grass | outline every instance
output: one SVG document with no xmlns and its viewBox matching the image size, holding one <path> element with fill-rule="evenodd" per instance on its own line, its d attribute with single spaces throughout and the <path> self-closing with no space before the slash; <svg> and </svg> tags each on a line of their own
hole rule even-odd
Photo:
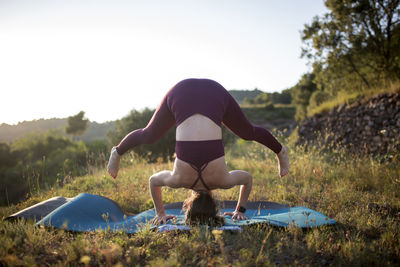
<svg viewBox="0 0 400 267">
<path fill-rule="evenodd" d="M 293 120 L 295 113 L 295 107 L 292 105 L 277 104 L 273 105 L 272 104 L 267 106 L 263 105 L 243 106 L 241 107 L 246 116 L 251 120 L 268 121 L 273 122 L 278 119 L 289 119 Z"/>
<path fill-rule="evenodd" d="M 368 90 L 357 92 L 349 92 L 345 91 L 341 92 L 335 97 L 327 101 L 320 104 L 313 109 L 308 111 L 308 117 L 331 110 L 335 107 L 340 105 L 344 103 L 350 104 L 360 97 L 363 99 L 367 100 L 371 98 L 376 95 L 384 93 L 396 93 L 400 92 L 400 82 L 394 82 L 387 86 L 381 86 L 377 88 L 372 88 Z"/>
<path fill-rule="evenodd" d="M 229 169 L 243 169 L 253 173 L 254 183 L 250 200 L 268 200 L 298 206 L 307 206 L 323 213 L 336 220 L 337 225 L 305 230 L 294 228 L 282 229 L 264 225 L 246 227 L 242 233 L 219 232 L 199 227 L 188 233 L 157 233 L 145 228 L 143 232 L 133 235 L 103 231 L 92 233 L 75 233 L 37 227 L 26 221 L 12 222 L 0 220 L 0 265 L 19 266 L 52 265 L 57 266 L 74 265 L 85 266 L 129 266 L 133 265 L 168 266 L 236 266 L 305 265 L 317 266 L 324 265 L 400 265 L 400 162 L 400 157 L 375 159 L 368 157 L 355 157 L 339 151 L 323 153 L 311 148 L 295 147 L 288 141 L 290 150 L 291 173 L 283 179 L 278 178 L 275 156 L 257 143 L 239 142 L 228 151 L 226 156 Z M 72 197 L 83 192 L 104 195 L 118 202 L 125 212 L 136 213 L 153 207 L 148 189 L 148 178 L 154 172 L 172 167 L 172 162 L 148 164 L 131 155 L 124 158 L 119 176 L 116 180 L 108 177 L 103 168 L 89 175 L 75 178 L 63 186 L 37 193 L 21 204 L 0 208 L 0 214 L 2 218 L 18 210 L 57 195 Z M 182 201 L 190 194 L 189 190 L 174 190 L 165 188 L 163 192 L 164 203 Z M 223 200 L 237 200 L 238 188 L 216 191 L 217 198 Z"/>
</svg>

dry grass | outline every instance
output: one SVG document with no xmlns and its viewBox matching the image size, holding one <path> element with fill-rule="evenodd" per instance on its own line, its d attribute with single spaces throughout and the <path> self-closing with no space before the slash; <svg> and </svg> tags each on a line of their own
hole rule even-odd
<svg viewBox="0 0 400 267">
<path fill-rule="evenodd" d="M 391 83 L 385 87 L 381 86 L 377 88 L 372 88 L 369 90 L 358 92 L 340 92 L 335 98 L 328 100 L 330 101 L 325 102 L 311 110 L 308 111 L 308 117 L 331 110 L 331 109 L 344 103 L 351 104 L 355 100 L 360 97 L 367 100 L 377 95 L 385 93 L 396 93 L 400 92 L 400 82 Z"/>
<path fill-rule="evenodd" d="M 60 230 L 43 229 L 23 221 L 15 223 L 0 221 L 0 265 L 19 266 L 49 265 L 122 266 L 138 265 L 163 266 L 218 266 L 231 264 L 237 266 L 292 265 L 359 265 L 400 265 L 400 162 L 399 157 L 375 159 L 354 157 L 341 152 L 322 153 L 315 149 L 290 146 L 291 174 L 281 180 L 278 176 L 275 156 L 256 143 L 239 142 L 227 154 L 229 169 L 245 169 L 254 175 L 254 188 L 249 200 L 268 200 L 316 209 L 338 221 L 336 226 L 305 230 L 293 228 L 283 229 L 262 225 L 245 228 L 242 233 L 214 232 L 204 228 L 196 228 L 189 233 L 157 233 L 146 229 L 141 233 L 133 235 L 106 232 L 86 233 L 70 233 Z M 118 179 L 114 180 L 108 177 L 103 169 L 85 177 L 77 177 L 63 187 L 40 193 L 18 205 L 1 209 L 1 216 L 56 195 L 73 196 L 83 192 L 104 195 L 118 202 L 126 212 L 136 213 L 152 207 L 148 186 L 148 177 L 156 171 L 171 168 L 172 162 L 149 164 L 132 157 L 126 157 Z M 164 189 L 164 203 L 182 201 L 191 193 L 187 190 Z M 218 199 L 237 200 L 238 188 L 217 191 Z"/>
</svg>

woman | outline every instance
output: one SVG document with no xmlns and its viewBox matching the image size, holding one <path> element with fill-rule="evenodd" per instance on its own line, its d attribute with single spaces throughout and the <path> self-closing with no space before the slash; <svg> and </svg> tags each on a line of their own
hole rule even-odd
<svg viewBox="0 0 400 267">
<path fill-rule="evenodd" d="M 169 131 L 168 130 L 176 124 L 176 159 L 172 171 L 165 170 L 151 176 L 149 182 L 156 213 L 154 220 L 155 224 L 164 223 L 173 216 L 165 214 L 161 193 L 161 186 L 167 186 L 173 188 L 186 188 L 194 190 L 192 196 L 185 202 L 187 222 L 203 222 L 208 219 L 218 221 L 215 202 L 210 192 L 215 189 L 227 189 L 240 184 L 240 192 L 236 210 L 232 213 L 223 214 L 238 220 L 245 219 L 245 208 L 252 186 L 252 176 L 247 172 L 240 170 L 228 171 L 224 157 L 224 147 L 222 141 L 221 122 L 238 136 L 246 140 L 254 140 L 266 146 L 276 153 L 278 158 L 280 177 L 285 176 L 289 170 L 289 162 L 287 149 L 278 142 L 266 129 L 252 125 L 246 118 L 237 103 L 225 88 L 216 82 L 208 79 L 186 79 L 175 85 L 165 96 L 148 124 L 145 128 L 132 131 L 117 146 L 112 149 L 107 171 L 116 179 L 121 154 L 138 145 L 154 143 Z M 206 211 L 206 207 L 211 207 L 211 211 Z"/>
</svg>

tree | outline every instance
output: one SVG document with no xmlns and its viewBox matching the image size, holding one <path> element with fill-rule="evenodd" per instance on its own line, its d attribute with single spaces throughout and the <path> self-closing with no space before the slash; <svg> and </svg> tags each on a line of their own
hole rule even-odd
<svg viewBox="0 0 400 267">
<path fill-rule="evenodd" d="M 307 107 L 310 103 L 310 99 L 313 93 L 318 90 L 316 85 L 314 81 L 315 75 L 311 73 L 308 73 L 303 75 L 299 82 L 293 87 L 292 87 L 290 91 L 292 96 L 292 101 L 296 106 L 296 110 L 295 119 L 299 121 L 304 120 L 307 116 Z"/>
<path fill-rule="evenodd" d="M 249 105 L 256 104 L 290 104 L 291 102 L 291 96 L 290 89 L 286 89 L 281 92 L 276 92 L 270 93 L 264 92 L 259 94 L 255 97 L 251 98 L 245 98 L 243 101 L 244 104 L 251 104 Z"/>
<path fill-rule="evenodd" d="M 331 12 L 321 17 L 315 17 L 310 25 L 306 25 L 302 33 L 303 47 L 302 57 L 307 57 L 313 65 L 313 70 L 316 75 L 315 81 L 319 85 L 323 84 L 330 93 L 340 90 L 363 90 L 370 87 L 384 84 L 386 82 L 400 79 L 400 10 L 399 6 L 400 0 L 326 0 L 325 4 Z"/>
<path fill-rule="evenodd" d="M 330 95 L 326 92 L 324 91 L 318 90 L 313 92 L 309 99 L 309 104 L 307 108 L 307 115 L 311 115 L 310 114 L 313 110 L 314 109 L 330 99 Z"/>
<path fill-rule="evenodd" d="M 36 191 L 40 188 L 62 183 L 66 177 L 71 177 L 83 175 L 88 172 L 88 156 L 90 151 L 83 142 L 75 142 L 63 136 L 62 133 L 56 130 L 51 131 L 31 133 L 17 139 L 10 145 L 0 143 L 0 204 L 16 203 L 25 197 L 27 193 Z"/>
<path fill-rule="evenodd" d="M 88 126 L 88 119 L 84 119 L 84 115 L 85 113 L 84 111 L 80 111 L 79 113 L 74 116 L 72 116 L 68 117 L 67 122 L 68 124 L 66 128 L 66 133 L 69 134 L 73 135 L 75 137 L 82 135 L 86 130 Z"/>
</svg>

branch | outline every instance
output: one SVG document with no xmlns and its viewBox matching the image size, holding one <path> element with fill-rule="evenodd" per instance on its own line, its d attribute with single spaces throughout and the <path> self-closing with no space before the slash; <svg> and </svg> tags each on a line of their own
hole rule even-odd
<svg viewBox="0 0 400 267">
<path fill-rule="evenodd" d="M 350 65 L 352 68 L 356 73 L 362 80 L 366 85 L 369 89 L 370 86 L 368 82 L 364 76 L 360 73 L 352 60 L 350 55 L 347 55 L 346 58 L 350 64 Z"/>
</svg>

